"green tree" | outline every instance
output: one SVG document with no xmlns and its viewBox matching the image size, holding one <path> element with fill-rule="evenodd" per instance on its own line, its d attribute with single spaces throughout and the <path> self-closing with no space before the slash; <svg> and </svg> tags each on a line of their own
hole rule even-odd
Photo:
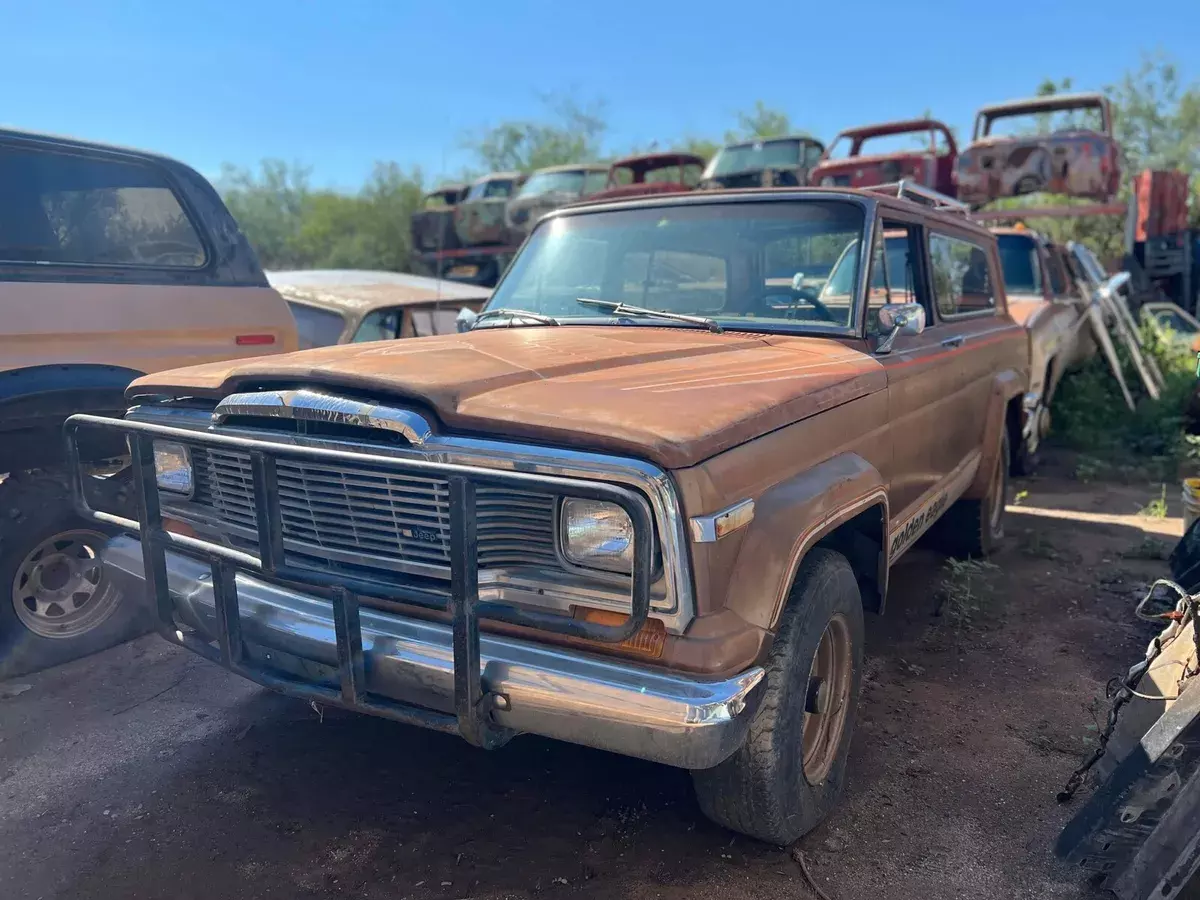
<svg viewBox="0 0 1200 900">
<path fill-rule="evenodd" d="M 265 268 L 361 268 L 403 271 L 408 268 L 410 241 L 410 216 L 419 207 L 424 190 L 420 170 L 405 172 L 395 163 L 377 163 L 364 186 L 355 195 L 331 190 L 313 190 L 308 184 L 308 170 L 269 159 L 261 164 L 258 174 L 228 167 L 221 182 L 226 203 L 240 223 Z"/>
<path fill-rule="evenodd" d="M 737 112 L 737 128 L 726 132 L 724 141 L 728 144 L 760 138 L 769 138 L 782 136 L 793 132 L 789 116 L 783 111 L 768 108 L 762 100 L 757 100 L 752 110 Z"/>
<path fill-rule="evenodd" d="M 311 192 L 309 185 L 310 169 L 297 163 L 290 164 L 278 159 L 262 160 L 257 172 L 225 164 L 218 185 L 227 205 L 254 248 L 265 268 L 295 267 L 303 261 L 295 256 L 294 245 L 305 218 Z"/>
<path fill-rule="evenodd" d="M 1194 175 L 1200 171 L 1200 83 L 1184 84 L 1174 61 L 1163 52 L 1145 54 L 1138 69 L 1125 73 L 1121 80 L 1105 89 L 1115 107 L 1114 133 L 1123 147 L 1131 173 L 1144 168 L 1163 169 L 1181 169 Z"/>
<path fill-rule="evenodd" d="M 502 122 L 467 137 L 462 145 L 472 152 L 482 167 L 489 171 L 516 171 L 529 172 L 549 166 L 598 160 L 601 156 L 601 144 L 607 129 L 603 103 L 598 100 L 583 106 L 571 97 L 548 95 L 542 98 L 549 117 L 536 121 L 522 120 Z"/>
</svg>

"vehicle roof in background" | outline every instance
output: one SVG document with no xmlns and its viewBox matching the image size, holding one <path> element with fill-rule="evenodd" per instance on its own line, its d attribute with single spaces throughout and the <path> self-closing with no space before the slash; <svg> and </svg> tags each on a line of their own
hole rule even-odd
<svg viewBox="0 0 1200 900">
<path fill-rule="evenodd" d="M 901 134 L 912 131 L 939 130 L 949 132 L 948 126 L 939 120 L 928 118 L 916 118 L 918 119 L 895 120 L 859 126 L 842 130 L 837 137 L 856 138 Z"/>
<path fill-rule="evenodd" d="M 993 117 L 998 114 L 1009 115 L 1050 111 L 1054 110 L 1106 104 L 1107 100 L 1103 94 L 1096 92 L 1084 92 L 1068 94 L 1053 94 L 1040 97 L 1021 99 L 982 107 L 978 110 L 980 115 Z"/>
<path fill-rule="evenodd" d="M 584 171 L 600 171 L 607 172 L 609 168 L 609 164 L 603 163 L 581 163 L 577 164 L 564 164 L 546 167 L 535 170 L 534 174 L 561 172 Z"/>
<path fill-rule="evenodd" d="M 0 140 L 15 139 L 52 145 L 69 146 L 112 153 L 129 154 L 177 166 L 187 165 L 178 160 L 160 153 L 124 146 L 91 141 L 69 136 L 4 127 L 0 127 Z"/>
<path fill-rule="evenodd" d="M 688 165 L 704 165 L 706 161 L 700 156 L 686 152 L 662 152 L 643 154 L 637 154 L 616 160 L 610 164 L 612 168 L 650 169 L 658 167 L 664 167 Z"/>
<path fill-rule="evenodd" d="M 383 271 L 335 270 L 318 270 L 272 271 L 266 273 L 269 284 L 287 300 L 342 311 L 365 312 L 375 308 L 423 304 L 440 300 L 451 306 L 457 303 L 487 300 L 491 289 L 423 276 Z"/>
<path fill-rule="evenodd" d="M 811 134 L 804 132 L 796 132 L 787 134 L 768 137 L 761 137 L 742 140 L 724 144 L 723 149 L 786 141 L 806 141 L 824 146 L 823 142 Z"/>
</svg>

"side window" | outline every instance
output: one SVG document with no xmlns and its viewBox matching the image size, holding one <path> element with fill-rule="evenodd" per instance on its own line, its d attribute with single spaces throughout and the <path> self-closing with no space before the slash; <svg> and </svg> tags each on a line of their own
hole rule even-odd
<svg viewBox="0 0 1200 900">
<path fill-rule="evenodd" d="M 150 164 L 112 160 L 104 157 L 7 147 L 0 151 L 0 262 L 108 266 L 142 266 L 195 269 L 206 264 L 204 245 L 162 172 Z"/>
<path fill-rule="evenodd" d="M 336 344 L 339 340 L 346 323 L 343 317 L 337 313 L 288 300 L 288 304 L 297 325 L 299 350 Z"/>
<path fill-rule="evenodd" d="M 931 275 L 934 297 L 942 317 L 995 311 L 995 296 L 989 256 L 985 249 L 970 241 L 939 234 L 931 234 L 929 244 Z"/>
<path fill-rule="evenodd" d="M 1047 248 L 1047 268 L 1052 294 L 1056 297 L 1065 297 L 1068 293 L 1068 279 L 1061 259 L 1056 251 L 1052 248 Z"/>
<path fill-rule="evenodd" d="M 584 180 L 583 195 L 587 196 L 605 189 L 607 185 L 608 175 L 608 171 L 589 171 L 585 176 Z"/>
<path fill-rule="evenodd" d="M 353 342 L 364 342 L 395 339 L 399 336 L 402 312 L 394 309 L 380 309 L 373 311 L 365 316 L 352 339 Z"/>
<path fill-rule="evenodd" d="M 1059 246 L 1054 246 L 1050 253 L 1052 262 L 1050 267 L 1052 286 L 1056 283 L 1056 279 L 1060 279 L 1063 287 L 1061 293 L 1055 286 L 1055 296 L 1076 298 L 1080 296 L 1078 285 L 1078 276 L 1073 267 L 1070 260 Z"/>
<path fill-rule="evenodd" d="M 877 233 L 872 258 L 871 278 L 868 296 L 866 324 L 868 336 L 879 334 L 878 316 L 879 308 L 888 303 L 896 304 L 923 301 L 918 292 L 918 268 L 913 249 L 919 247 L 916 228 L 904 223 L 883 221 Z"/>
<path fill-rule="evenodd" d="M 445 334 L 454 334 L 457 330 L 457 318 L 459 310 L 452 308 L 428 308 L 424 309 L 410 309 L 413 335 L 417 337 Z"/>
</svg>

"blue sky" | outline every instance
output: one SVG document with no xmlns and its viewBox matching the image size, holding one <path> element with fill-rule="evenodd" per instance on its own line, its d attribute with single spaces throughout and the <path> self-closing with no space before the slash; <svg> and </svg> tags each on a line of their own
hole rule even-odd
<svg viewBox="0 0 1200 900">
<path fill-rule="evenodd" d="M 1042 78 L 1071 76 L 1079 89 L 1101 88 L 1138 64 L 1142 50 L 1162 49 L 1174 56 L 1188 79 L 1200 78 L 1200 0 L 1164 0 L 1144 9 L 1126 0 L 1065 0 L 1004 4 L 947 0 L 858 0 L 854 2 L 648 3 L 455 2 L 444 0 L 201 0 L 189 3 L 136 0 L 0 0 L 0 123 L 164 151 L 213 176 L 225 161 L 248 166 L 267 156 L 311 164 L 317 184 L 356 188 L 378 158 L 418 165 L 431 175 L 472 163 L 462 137 L 488 123 L 542 116 L 541 94 L 556 92 L 607 103 L 608 146 L 615 150 L 691 135 L 719 137 L 757 98 L 788 113 L 794 124 L 829 141 L 840 127 L 920 114 L 926 109 L 967 133 L 976 106 L 1032 93 Z"/>
</svg>

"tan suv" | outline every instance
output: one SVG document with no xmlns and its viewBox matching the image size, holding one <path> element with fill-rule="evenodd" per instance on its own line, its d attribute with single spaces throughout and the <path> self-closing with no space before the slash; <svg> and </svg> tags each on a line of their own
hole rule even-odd
<svg viewBox="0 0 1200 900">
<path fill-rule="evenodd" d="M 1026 328 L 1030 341 L 1030 383 L 1023 405 L 1023 421 L 1020 441 L 1014 441 L 1014 474 L 1030 475 L 1036 467 L 1041 441 L 1049 434 L 1052 402 L 1064 374 L 1086 362 L 1096 351 L 1096 343 L 1087 319 L 1093 286 L 1071 254 L 1042 234 L 1019 225 L 1015 227 L 994 228 L 1012 317 Z"/>
<path fill-rule="evenodd" d="M 76 417 L 67 428 L 73 442 L 92 432 L 123 434 L 133 440 L 143 498 L 141 539 L 120 536 L 105 548 L 105 573 L 152 597 L 164 636 L 244 676 L 291 695 L 454 733 L 487 748 L 526 731 L 691 769 L 702 808 L 713 820 L 762 839 L 785 844 L 819 823 L 842 788 L 862 673 L 864 615 L 884 608 L 890 567 L 933 525 L 956 554 L 985 554 L 1002 535 L 1010 434 L 1028 381 L 1028 342 L 1007 311 L 994 237 L 939 194 L 804 188 L 666 195 L 565 208 L 539 223 L 469 333 L 326 348 L 247 363 L 210 364 L 139 379 L 127 394 L 136 405 L 124 419 Z"/>
<path fill-rule="evenodd" d="M 144 373 L 206 361 L 295 350 L 297 330 L 285 303 L 268 285 L 250 247 L 212 187 L 190 168 L 160 156 L 42 135 L 0 129 L 0 441 L 0 678 L 61 661 L 115 642 L 135 628 L 134 611 L 103 576 L 97 555 L 111 530 L 99 528 L 74 514 L 62 451 L 61 424 L 71 413 L 122 411 L 125 386 Z M 124 446 L 120 440 L 82 446 L 83 459 L 107 475 L 119 468 Z M 119 493 L 128 479 L 119 475 L 95 481 L 95 488 Z"/>
</svg>

